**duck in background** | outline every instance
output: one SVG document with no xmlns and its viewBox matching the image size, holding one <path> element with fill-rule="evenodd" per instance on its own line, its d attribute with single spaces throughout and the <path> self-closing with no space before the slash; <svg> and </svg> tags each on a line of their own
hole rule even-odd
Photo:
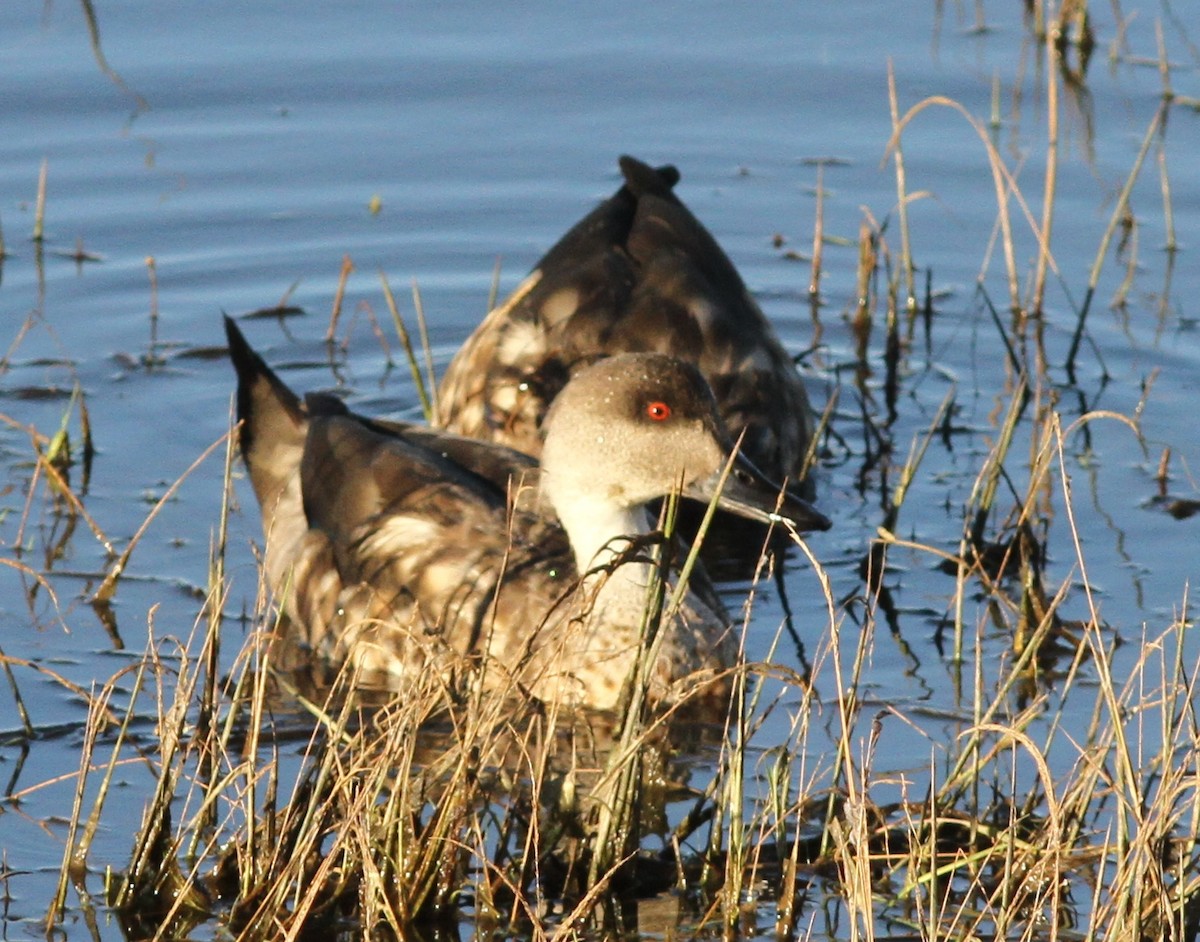
<svg viewBox="0 0 1200 942">
<path fill-rule="evenodd" d="M 759 522 L 787 521 L 798 530 L 826 530 L 830 522 L 799 495 L 773 485 L 732 448 L 708 384 L 692 365 L 662 353 L 617 354 L 573 370 L 541 423 L 544 436 L 541 464 L 514 449 L 424 428 L 360 417 L 331 395 L 296 396 L 249 346 L 235 322 L 225 318 L 230 354 L 237 373 L 241 450 L 260 506 L 266 542 L 264 575 L 298 639 L 323 659 L 352 668 L 360 685 L 403 690 L 418 673 L 434 671 L 448 679 L 475 676 L 489 687 L 530 692 L 538 699 L 611 710 L 643 647 L 642 626 L 654 564 L 645 552 L 652 528 L 644 505 L 675 490 Z M 728 614 L 702 573 L 693 575 L 678 611 L 663 622 L 650 680 L 650 698 L 669 701 L 722 694 L 738 650 Z"/>
<path fill-rule="evenodd" d="M 772 479 L 798 481 L 811 498 L 812 488 L 804 483 L 812 426 L 810 403 L 796 369 L 731 261 L 710 234 L 672 191 L 681 176 L 673 165 L 654 168 L 626 155 L 618 160 L 625 184 L 570 230 L 544 257 L 512 297 L 489 313 L 452 360 L 439 387 L 436 420 L 441 427 L 461 435 L 500 443 L 537 457 L 542 451 L 546 419 L 552 403 L 576 373 L 604 357 L 631 352 L 659 352 L 695 364 L 710 386 L 725 424 L 750 459 Z"/>
</svg>

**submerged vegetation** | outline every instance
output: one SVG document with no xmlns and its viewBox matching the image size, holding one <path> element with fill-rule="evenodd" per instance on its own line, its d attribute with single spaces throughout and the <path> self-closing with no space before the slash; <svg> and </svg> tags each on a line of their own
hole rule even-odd
<svg viewBox="0 0 1200 942">
<path fill-rule="evenodd" d="M 1062 97 L 1078 108 L 1097 43 L 1085 3 L 1030 4 L 1030 32 L 1040 40 L 1047 146 L 1041 155 L 1006 156 L 993 121 L 939 95 L 904 106 L 890 86 L 895 205 L 883 214 L 864 210 L 856 244 L 837 254 L 823 215 L 823 183 L 837 168 L 819 162 L 809 299 L 816 336 L 801 369 L 830 392 L 817 437 L 820 491 L 861 495 L 862 532 L 808 543 L 785 532 L 745 586 L 743 633 L 776 630 L 737 665 L 729 710 L 717 717 L 645 708 L 646 677 L 630 678 L 630 708 L 619 717 L 564 712 L 511 691 L 448 692 L 436 677 L 402 697 L 365 703 L 346 674 L 316 681 L 292 662 L 266 588 L 236 584 L 229 571 L 228 523 L 238 511 L 233 433 L 225 434 L 157 494 L 136 534 L 111 536 L 89 510 L 93 406 L 79 388 L 53 390 L 63 421 L 51 435 L 5 415 L 24 437 L 24 493 L 11 511 L 3 565 L 19 573 L 38 626 L 75 606 L 55 587 L 56 560 L 87 529 L 108 558 L 85 595 L 121 651 L 113 607 L 146 532 L 192 473 L 220 474 L 224 501 L 214 509 L 209 571 L 191 638 L 160 629 L 151 610 L 146 648 L 89 691 L 44 664 L 0 654 L 16 719 L 2 734 L 26 747 L 53 733 L 28 711 L 23 691 L 33 682 L 57 684 L 87 707 L 56 893 L 43 918 L 48 933 L 76 911 L 96 938 L 111 912 L 128 938 L 459 938 L 466 923 L 477 937 L 714 937 L 1185 940 L 1200 935 L 1200 740 L 1196 684 L 1200 663 L 1185 586 L 1159 623 L 1109 625 L 1082 515 L 1090 510 L 1087 471 L 1113 435 L 1132 441 L 1149 466 L 1144 504 L 1184 518 L 1197 504 L 1171 491 L 1181 471 L 1168 446 L 1145 437 L 1142 416 L 1156 394 L 1151 372 L 1128 411 L 1102 409 L 1078 377 L 1097 360 L 1100 389 L 1109 380 L 1088 328 L 1118 265 L 1114 310 L 1136 305 L 1141 223 L 1130 196 L 1146 174 L 1159 174 L 1167 301 L 1177 247 L 1166 153 L 1169 115 L 1190 105 L 1173 92 L 1166 53 L 1157 56 L 1164 92 L 1096 240 L 1094 261 L 1082 285 L 1060 269 L 1053 254 Z M 908 216 L 924 196 L 903 148 L 931 114 L 945 109 L 978 138 L 996 215 L 972 299 L 1001 383 L 972 393 L 988 405 L 986 427 L 966 427 L 960 388 L 933 365 L 947 312 Z M 917 656 L 899 627 L 901 612 L 928 625 L 955 709 L 879 699 L 871 668 L 885 645 L 917 675 Z M 390 365 L 391 345 L 381 321 L 392 321 L 427 412 L 433 366 L 423 310 L 415 345 L 384 278 L 385 319 L 363 308 Z M 783 590 L 783 572 L 811 601 L 802 624 L 784 607 L 776 626 L 754 619 L 759 595 Z M 91 851 L 98 830 L 119 821 L 137 834 L 122 866 L 97 866 Z M 940 597 L 904 601 L 904 571 L 939 571 Z M 830 308 L 845 316 L 854 347 L 832 353 L 821 346 Z M 20 882 L 18 849 L 3 849 L 0 896 L 6 903 Z M 345 286 L 354 266 L 345 258 L 326 339 L 338 346 Z M 958 532 L 926 524 L 914 501 L 938 502 Z M 154 300 L 145 370 L 163 367 Z M 133 775 L 150 785 L 135 806 L 119 789 Z M 929 468 L 939 443 L 956 456 L 952 471 Z M 39 786 L 7 787 L 3 815 Z M 31 325 L 25 323 L 0 362 L 5 371 Z M 295 312 L 287 296 L 263 317 Z"/>
</svg>

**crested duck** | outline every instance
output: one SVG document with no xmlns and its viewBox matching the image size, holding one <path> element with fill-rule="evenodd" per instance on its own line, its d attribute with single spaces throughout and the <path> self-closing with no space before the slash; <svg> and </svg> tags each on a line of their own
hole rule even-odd
<svg viewBox="0 0 1200 942">
<path fill-rule="evenodd" d="M 547 413 L 541 463 L 508 447 L 414 426 L 359 417 L 333 395 L 309 395 L 303 401 L 274 374 L 227 316 L 225 326 L 237 377 L 241 451 L 261 510 L 265 539 L 265 578 L 300 642 L 326 661 L 354 668 L 360 685 L 400 689 L 418 672 L 433 670 L 448 678 L 463 676 L 472 662 L 488 686 L 518 685 L 539 699 L 610 710 L 641 648 L 640 634 L 653 564 L 644 552 L 651 527 L 644 505 L 677 489 L 700 500 L 713 496 L 732 451 L 710 390 L 697 369 L 658 352 L 616 355 L 574 373 Z M 737 655 L 727 613 L 703 575 L 695 574 L 677 614 L 662 623 L 650 692 L 652 699 L 678 699 L 692 683 L 716 689 Z M 831 523 L 800 496 L 774 487 L 740 454 L 715 499 L 725 510 L 761 521 L 787 520 L 800 530 L 827 529 Z"/>
<path fill-rule="evenodd" d="M 436 420 L 441 427 L 458 434 L 498 442 L 536 456 L 541 452 L 545 420 L 551 403 L 575 373 L 601 357 L 627 352 L 656 351 L 695 363 L 711 387 L 726 425 L 733 436 L 743 436 L 742 451 L 774 480 L 802 481 L 812 430 L 809 400 L 792 361 L 730 260 L 711 235 L 672 191 L 681 176 L 672 165 L 654 168 L 625 155 L 619 161 L 624 184 L 569 231 L 538 263 L 533 272 L 509 299 L 489 313 L 452 360 L 440 384 Z"/>
</svg>

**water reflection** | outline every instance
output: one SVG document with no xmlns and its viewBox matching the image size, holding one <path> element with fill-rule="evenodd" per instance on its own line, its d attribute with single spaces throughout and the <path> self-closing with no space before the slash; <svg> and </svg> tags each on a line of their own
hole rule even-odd
<svg viewBox="0 0 1200 942">
<path fill-rule="evenodd" d="M 98 68 L 116 87 L 133 100 L 135 108 L 131 121 L 136 115 L 149 109 L 150 105 L 142 95 L 129 87 L 117 71 L 110 66 L 103 51 L 99 23 L 92 0 L 80 0 L 81 8 L 85 19 L 90 46 Z M 52 0 L 44 0 L 47 9 L 51 6 Z"/>
</svg>

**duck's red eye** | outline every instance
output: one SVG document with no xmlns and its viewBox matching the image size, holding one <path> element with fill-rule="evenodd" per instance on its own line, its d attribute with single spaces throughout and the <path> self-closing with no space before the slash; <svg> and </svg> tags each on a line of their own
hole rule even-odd
<svg viewBox="0 0 1200 942">
<path fill-rule="evenodd" d="M 652 401 L 646 407 L 646 415 L 651 419 L 657 421 L 664 421 L 670 418 L 671 412 L 671 408 L 667 403 L 660 401 Z"/>
</svg>

